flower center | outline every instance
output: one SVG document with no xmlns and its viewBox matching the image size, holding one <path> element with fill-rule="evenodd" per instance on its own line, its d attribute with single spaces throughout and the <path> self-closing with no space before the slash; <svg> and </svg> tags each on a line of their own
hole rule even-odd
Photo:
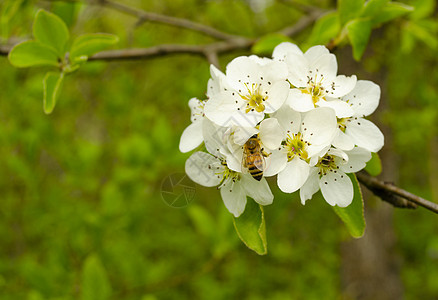
<svg viewBox="0 0 438 300">
<path fill-rule="evenodd" d="M 308 76 L 307 87 L 303 88 L 301 88 L 302 93 L 310 94 L 312 96 L 312 100 L 314 104 L 315 105 L 320 99 L 325 97 L 326 91 L 324 87 L 322 85 L 322 81 L 324 77 L 321 73 L 320 77 L 318 81 L 318 74 L 314 74 L 316 75 L 313 77 Z"/>
<path fill-rule="evenodd" d="M 351 122 L 350 121 L 351 118 L 338 118 L 337 121 L 338 127 L 341 131 L 345 133 L 345 131 L 347 126 L 347 122 Z"/>
<path fill-rule="evenodd" d="M 319 169 L 321 171 L 317 174 L 321 175 L 319 176 L 326 175 L 328 171 L 336 170 L 340 168 L 336 165 L 335 160 L 333 155 L 326 154 L 324 157 L 322 157 L 316 165 Z"/>
<path fill-rule="evenodd" d="M 285 148 L 287 151 L 287 155 L 288 161 L 290 161 L 296 156 L 297 156 L 304 160 L 307 160 L 308 156 L 307 149 L 307 145 L 308 147 L 309 143 L 303 140 L 301 136 L 301 133 L 299 133 L 292 135 L 288 134 L 286 140 L 285 144 Z"/>
<path fill-rule="evenodd" d="M 268 99 L 267 95 L 263 96 L 261 88 L 261 85 L 252 83 L 251 88 L 246 84 L 245 84 L 248 94 L 246 95 L 241 95 L 241 98 L 247 101 L 245 112 L 248 113 L 249 111 L 253 111 L 255 110 L 258 112 L 263 112 L 265 109 L 265 105 L 262 103 Z"/>
<path fill-rule="evenodd" d="M 237 172 L 229 169 L 225 160 L 223 160 L 222 159 L 221 164 L 224 168 L 222 172 L 215 174 L 218 175 L 222 175 L 222 179 L 218 187 L 218 189 L 225 185 L 231 180 L 234 182 L 232 183 L 234 183 L 240 179 L 240 174 Z"/>
</svg>

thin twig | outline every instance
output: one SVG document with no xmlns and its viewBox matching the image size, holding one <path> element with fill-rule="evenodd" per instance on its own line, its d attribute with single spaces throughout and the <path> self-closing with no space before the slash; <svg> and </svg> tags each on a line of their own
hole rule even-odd
<svg viewBox="0 0 438 300">
<path fill-rule="evenodd" d="M 384 200 L 398 207 L 413 208 L 417 205 L 421 206 L 429 210 L 438 214 L 438 204 L 427 200 L 416 195 L 406 191 L 390 183 L 382 181 L 362 171 L 356 174 L 359 181 L 375 194 L 380 197 Z M 388 195 L 399 196 L 392 199 L 384 196 L 390 194 Z M 399 201 L 404 199 L 411 203 L 409 204 Z M 397 198 L 399 197 L 403 198 L 403 199 Z"/>
<path fill-rule="evenodd" d="M 130 7 L 120 3 L 107 0 L 98 0 L 97 3 L 127 14 L 134 16 L 138 18 L 140 23 L 147 22 L 153 22 L 166 24 L 177 27 L 185 28 L 190 30 L 199 32 L 210 36 L 217 39 L 226 40 L 238 38 L 239 36 L 226 33 L 212 27 L 203 24 L 197 23 L 187 19 L 168 16 L 160 14 L 148 12 L 140 9 Z"/>
</svg>

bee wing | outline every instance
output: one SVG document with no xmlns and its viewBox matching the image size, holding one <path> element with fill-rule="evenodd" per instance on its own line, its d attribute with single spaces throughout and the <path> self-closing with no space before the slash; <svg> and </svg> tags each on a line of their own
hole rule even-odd
<svg viewBox="0 0 438 300">
<path fill-rule="evenodd" d="M 261 154 L 260 154 L 259 158 L 255 164 L 256 167 L 261 171 L 265 171 L 266 169 L 266 164 L 265 157 Z"/>
</svg>

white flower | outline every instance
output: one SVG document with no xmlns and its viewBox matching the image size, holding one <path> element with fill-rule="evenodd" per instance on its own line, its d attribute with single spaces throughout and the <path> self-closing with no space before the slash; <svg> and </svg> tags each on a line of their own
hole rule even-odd
<svg viewBox="0 0 438 300">
<path fill-rule="evenodd" d="M 384 136 L 378 127 L 370 121 L 362 117 L 367 116 L 374 112 L 379 103 L 380 95 L 380 87 L 371 81 L 359 80 L 353 90 L 348 94 L 340 99 L 351 105 L 354 111 L 354 115 L 351 117 L 338 119 L 338 134 L 333 143 L 334 146 L 343 150 L 351 150 L 356 145 L 372 152 L 377 152 L 384 146 Z"/>
<path fill-rule="evenodd" d="M 277 112 L 274 116 L 276 117 L 283 128 L 283 142 L 277 154 L 283 158 L 276 161 L 284 166 L 278 166 L 280 171 L 277 178 L 277 182 L 280 189 L 284 192 L 291 193 L 297 190 L 304 184 L 308 177 L 312 162 L 312 158 L 317 156 L 321 151 L 327 151 L 336 133 L 336 119 L 335 112 L 329 108 L 318 108 L 311 111 L 302 116 L 301 113 L 297 112 L 286 106 Z"/>
<path fill-rule="evenodd" d="M 191 98 L 189 101 L 189 106 L 191 110 L 191 119 L 192 123 L 183 131 L 180 141 L 179 147 L 180 151 L 184 153 L 192 150 L 199 146 L 203 141 L 203 137 L 202 132 L 204 117 L 204 109 L 205 101 L 200 100 L 196 98 Z"/>
<path fill-rule="evenodd" d="M 341 118 L 345 117 L 349 117 L 353 115 L 353 111 L 350 106 L 343 101 L 336 99 L 345 95 L 353 89 L 356 83 L 356 76 L 347 77 L 343 75 L 337 75 L 337 63 L 335 55 L 331 54 L 327 48 L 323 46 L 315 46 L 310 48 L 304 53 L 295 45 L 291 43 L 282 43 L 275 48 L 273 54 L 273 58 L 280 61 L 285 61 L 288 67 L 289 73 L 287 78 L 293 87 L 290 91 L 287 102 L 295 111 L 304 112 L 311 110 L 316 107 L 330 107 L 336 111 L 336 115 Z"/>
<path fill-rule="evenodd" d="M 353 150 L 344 152 L 338 149 L 332 148 L 326 153 L 310 171 L 309 177 L 300 190 L 300 198 L 303 205 L 307 199 L 311 199 L 313 195 L 320 189 L 326 202 L 333 206 L 345 207 L 351 204 L 354 194 L 353 185 L 350 179 L 346 174 L 356 172 L 364 168 L 366 163 L 371 157 L 371 153 L 364 149 L 356 147 Z"/>
<path fill-rule="evenodd" d="M 229 169 L 225 160 L 221 157 L 216 157 L 205 152 L 196 152 L 190 156 L 185 165 L 185 170 L 190 179 L 201 185 L 209 187 L 218 186 L 222 198 L 226 207 L 235 217 L 239 217 L 243 212 L 245 208 L 248 196 L 252 198 L 258 203 L 262 205 L 270 205 L 273 201 L 273 195 L 265 178 L 260 181 L 256 181 L 249 175 L 236 172 Z"/>
<path fill-rule="evenodd" d="M 254 127 L 263 119 L 266 113 L 272 113 L 279 109 L 286 100 L 289 90 L 289 85 L 286 81 L 287 67 L 283 62 L 275 61 L 258 60 L 250 57 L 238 57 L 228 64 L 226 72 L 226 82 L 223 86 L 223 90 L 218 93 L 209 94 L 210 98 L 205 107 L 205 115 L 212 121 L 218 125 L 228 127 L 234 125 L 245 127 Z"/>
</svg>

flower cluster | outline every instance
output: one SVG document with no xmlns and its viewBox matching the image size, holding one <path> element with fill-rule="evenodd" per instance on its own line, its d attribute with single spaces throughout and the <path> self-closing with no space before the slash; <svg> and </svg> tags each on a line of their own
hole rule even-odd
<svg viewBox="0 0 438 300">
<path fill-rule="evenodd" d="M 198 151 L 191 155 L 186 162 L 185 169 L 188 176 L 197 183 L 209 187 L 218 186 L 226 207 L 236 218 L 244 211 L 248 195 L 261 205 L 271 204 L 274 198 L 265 177 L 277 175 L 277 183 L 282 192 L 291 193 L 299 190 L 302 204 L 319 190 L 330 205 L 347 206 L 353 201 L 353 184 L 346 174 L 360 171 L 371 157 L 371 152 L 377 152 L 382 148 L 384 141 L 383 134 L 374 124 L 365 118 L 377 108 L 380 97 L 380 87 L 371 81 L 357 80 L 356 76 L 337 75 L 337 58 L 323 46 L 314 46 L 303 53 L 295 44 L 283 43 L 275 47 L 272 59 L 253 56 L 236 58 L 227 65 L 225 74 L 211 65 L 211 77 L 208 82 L 206 101 L 193 98 L 189 101 L 192 123 L 183 132 L 180 143 L 180 150 L 187 153 L 204 143 L 208 152 Z"/>
</svg>

